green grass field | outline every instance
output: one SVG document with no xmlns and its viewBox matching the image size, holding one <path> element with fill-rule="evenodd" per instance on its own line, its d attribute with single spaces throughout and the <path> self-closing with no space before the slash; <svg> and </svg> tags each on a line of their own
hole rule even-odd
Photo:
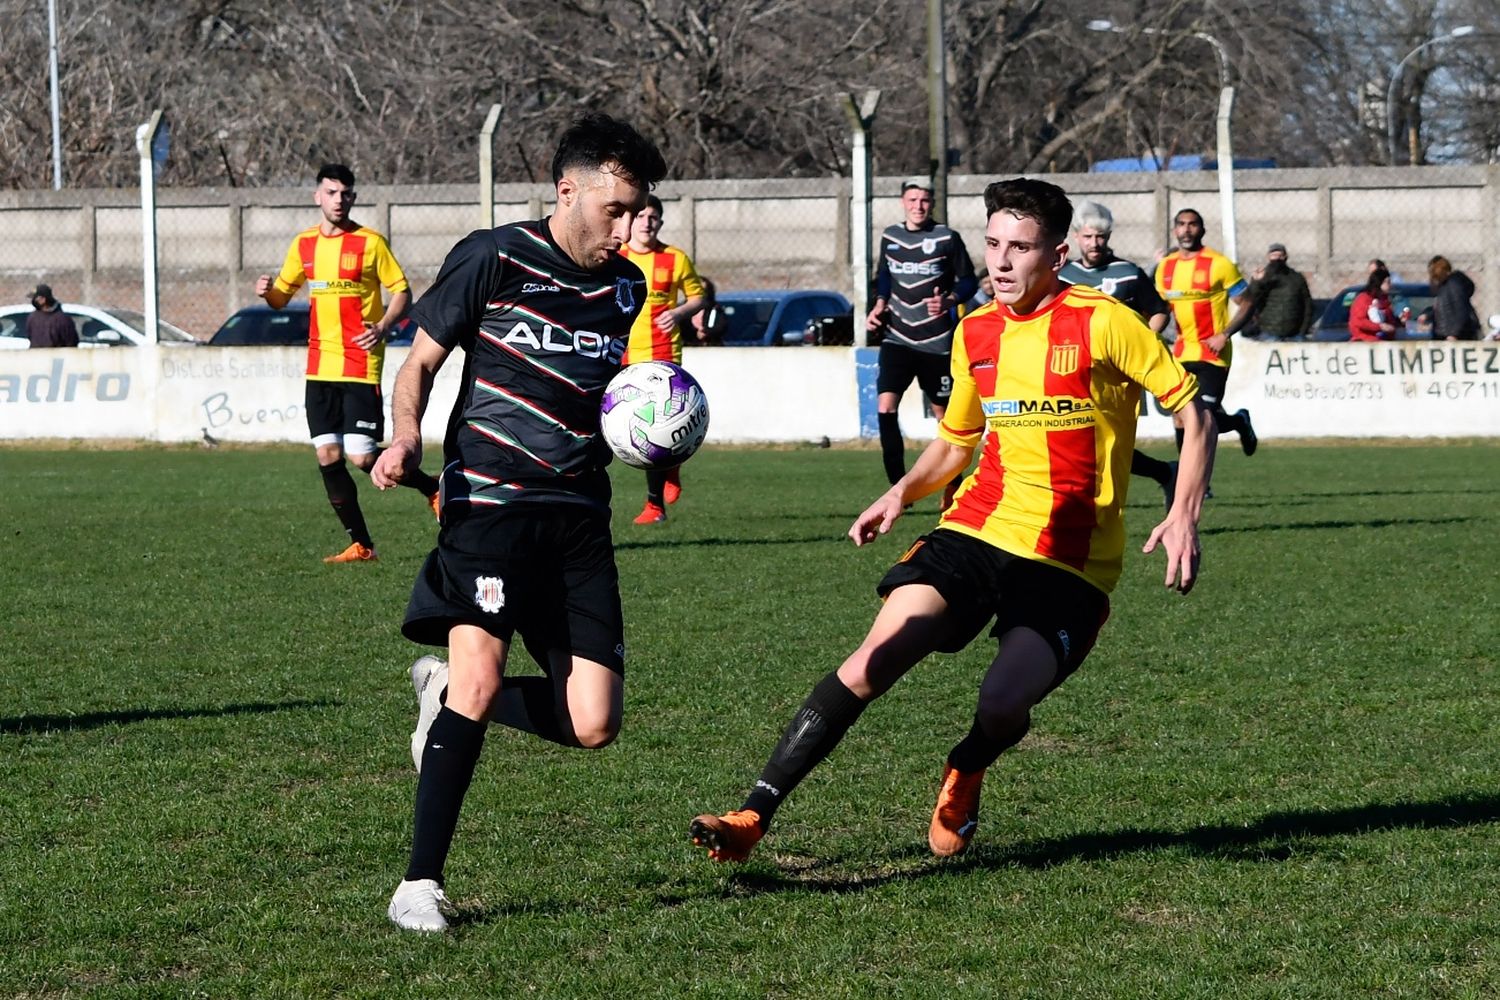
<svg viewBox="0 0 1500 1000">
<path fill-rule="evenodd" d="M 711 865 L 684 838 L 692 814 L 736 807 L 795 706 L 861 637 L 875 610 L 873 583 L 936 513 L 926 500 L 880 544 L 856 551 L 842 532 L 883 483 L 875 451 L 707 450 L 685 469 L 687 493 L 664 527 L 636 528 L 641 478 L 617 468 L 617 534 L 630 648 L 625 732 L 604 752 L 565 751 L 492 728 L 447 871 L 463 920 L 443 939 L 399 934 L 385 921 L 385 902 L 404 868 L 415 782 L 407 747 L 415 706 L 405 670 L 419 652 L 396 629 L 412 578 L 435 535 L 419 496 L 361 490 L 382 559 L 378 565 L 322 566 L 343 543 L 307 449 L 0 450 L 5 519 L 0 562 L 0 995 L 11 997 L 906 997 L 1211 998 L 1492 997 L 1500 994 L 1500 752 L 1496 657 L 1500 580 L 1500 445 L 1290 446 L 1272 442 L 1246 461 L 1228 438 L 1205 517 L 1203 580 L 1187 599 L 1162 589 L 1162 559 L 1131 552 L 1104 636 L 1085 668 L 1038 709 L 1031 737 L 990 771 L 975 849 L 946 863 L 928 857 L 924 836 L 944 752 L 966 729 L 990 642 L 926 662 L 867 713 L 839 750 L 792 798 L 757 857 L 743 866 Z M 1135 551 L 1159 512 L 1159 491 L 1138 479 L 1128 521 Z"/>
</svg>

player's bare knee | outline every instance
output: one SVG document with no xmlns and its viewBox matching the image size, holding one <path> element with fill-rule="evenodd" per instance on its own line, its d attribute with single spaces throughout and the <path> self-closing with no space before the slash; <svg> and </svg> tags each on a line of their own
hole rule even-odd
<svg viewBox="0 0 1500 1000">
<path fill-rule="evenodd" d="M 351 452 L 347 454 L 349 462 L 364 472 L 368 472 L 372 469 L 377 457 L 376 452 L 358 453 Z"/>
<path fill-rule="evenodd" d="M 611 744 L 618 737 L 621 722 L 616 718 L 601 719 L 590 725 L 579 725 L 575 722 L 574 733 L 578 746 L 584 749 L 601 749 Z"/>
<path fill-rule="evenodd" d="M 483 676 L 456 677 L 451 674 L 444 702 L 447 706 L 459 714 L 472 719 L 488 718 L 499 696 L 500 686 L 498 677 Z"/>
</svg>

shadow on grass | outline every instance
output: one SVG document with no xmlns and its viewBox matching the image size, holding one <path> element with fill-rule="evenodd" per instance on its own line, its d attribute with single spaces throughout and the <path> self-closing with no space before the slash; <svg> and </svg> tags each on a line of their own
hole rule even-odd
<svg viewBox="0 0 1500 1000">
<path fill-rule="evenodd" d="M 1200 528 L 1199 536 L 1256 532 L 1318 530 L 1353 528 L 1378 528 L 1408 526 L 1448 525 L 1469 523 L 1480 519 L 1467 516 L 1437 518 L 1375 518 L 1363 520 L 1328 520 L 1299 523 L 1278 523 Z"/>
<path fill-rule="evenodd" d="M 981 845 L 958 859 L 943 861 L 932 858 L 924 845 L 911 845 L 891 852 L 873 868 L 866 866 L 845 868 L 841 858 L 791 860 L 776 871 L 754 870 L 734 872 L 730 880 L 730 893 L 801 892 L 835 893 L 856 892 L 926 877 L 1015 867 L 1042 870 L 1070 862 L 1106 860 L 1135 853 L 1174 852 L 1244 861 L 1281 862 L 1294 855 L 1296 842 L 1312 838 L 1358 835 L 1382 830 L 1459 828 L 1500 822 L 1500 795 L 1459 795 L 1427 802 L 1379 803 L 1328 810 L 1299 810 L 1271 813 L 1248 825 L 1215 825 L 1183 831 L 1133 829 L 1068 835 L 1010 844 Z"/>
<path fill-rule="evenodd" d="M 217 707 L 154 709 L 138 709 L 58 715 L 31 715 L 9 718 L 0 718 L 0 735 L 86 730 L 117 724 L 129 724 L 153 720 L 204 717 L 218 717 L 334 707 L 341 703 L 327 700 L 292 700 L 281 702 L 255 702 Z"/>
</svg>

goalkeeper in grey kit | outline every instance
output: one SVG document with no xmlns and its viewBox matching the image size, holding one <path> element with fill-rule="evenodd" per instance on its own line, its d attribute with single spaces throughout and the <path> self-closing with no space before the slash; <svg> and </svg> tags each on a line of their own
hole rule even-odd
<svg viewBox="0 0 1500 1000">
<path fill-rule="evenodd" d="M 609 451 L 600 433 L 600 405 L 605 385 L 619 370 L 626 335 L 645 302 L 644 276 L 618 252 L 666 165 L 655 146 L 627 124 L 596 112 L 577 119 L 561 138 L 552 164 L 557 208 L 551 217 L 472 233 L 451 250 L 434 283 L 411 311 L 420 328 L 393 391 L 394 438 L 371 472 L 377 487 L 397 486 L 420 465 L 420 424 L 436 374 L 455 347 L 464 349 L 463 379 L 443 448 L 441 533 L 415 584 L 401 630 L 414 642 L 447 647 L 448 660 L 426 655 L 411 667 L 420 708 L 411 751 L 419 772 L 409 866 L 388 907 L 389 919 L 406 931 L 446 931 L 451 913 L 442 877 L 460 811 L 491 720 L 566 746 L 593 749 L 609 745 L 621 728 L 625 643 L 610 525 Z M 504 678 L 516 632 L 547 673 L 542 677 Z"/>
</svg>

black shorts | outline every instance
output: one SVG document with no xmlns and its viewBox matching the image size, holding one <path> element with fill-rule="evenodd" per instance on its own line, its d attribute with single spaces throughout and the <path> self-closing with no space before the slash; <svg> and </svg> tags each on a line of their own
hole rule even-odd
<svg viewBox="0 0 1500 1000">
<path fill-rule="evenodd" d="M 949 355 L 922 352 L 887 341 L 882 343 L 879 352 L 876 392 L 903 394 L 914 378 L 932 403 L 946 407 L 952 391 L 952 381 Z"/>
<path fill-rule="evenodd" d="M 1109 613 L 1109 596 L 1076 575 L 1043 562 L 1018 556 L 962 533 L 940 528 L 919 538 L 876 586 L 882 598 L 901 585 L 920 583 L 933 586 L 949 605 L 951 629 L 936 648 L 943 652 L 957 652 L 969 644 L 992 617 L 996 620 L 990 635 L 998 640 L 1013 628 L 1026 627 L 1038 633 L 1053 649 L 1059 666 L 1054 688 L 1079 667 L 1088 655 Z"/>
<path fill-rule="evenodd" d="M 380 386 L 372 383 L 327 381 L 310 379 L 306 382 L 305 411 L 310 435 L 314 438 L 327 435 L 365 435 L 378 442 L 384 438 L 384 409 Z"/>
<path fill-rule="evenodd" d="M 1204 405 L 1212 409 L 1222 409 L 1223 399 L 1227 383 L 1228 367 L 1199 361 L 1183 363 L 1184 369 L 1196 377 L 1198 384 L 1198 397 Z"/>
<path fill-rule="evenodd" d="M 427 558 L 414 585 L 401 631 L 411 641 L 446 647 L 452 625 L 475 624 L 508 644 L 518 631 L 527 648 L 545 669 L 548 651 L 561 649 L 624 674 L 623 618 L 608 512 L 574 503 L 524 504 L 496 508 L 457 503 L 446 508 L 437 548 Z"/>
</svg>

